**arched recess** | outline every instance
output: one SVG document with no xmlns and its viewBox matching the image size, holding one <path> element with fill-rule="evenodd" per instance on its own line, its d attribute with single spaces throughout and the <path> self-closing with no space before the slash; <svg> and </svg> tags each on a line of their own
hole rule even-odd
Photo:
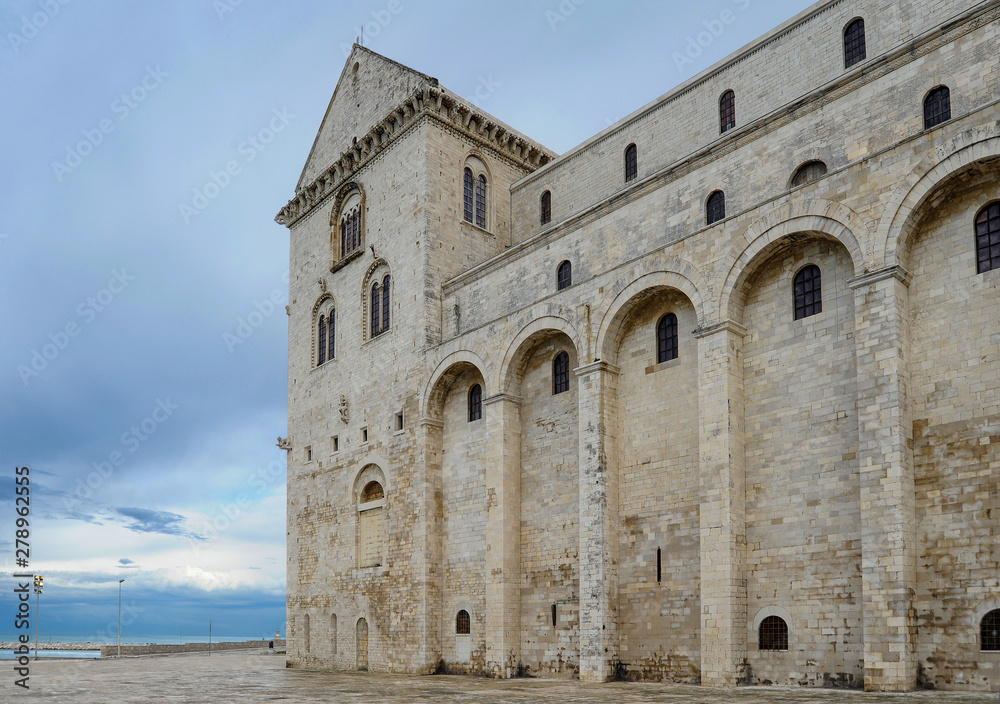
<svg viewBox="0 0 1000 704">
<path fill-rule="evenodd" d="M 455 380 L 464 373 L 474 369 L 480 373 L 486 383 L 483 395 L 485 399 L 493 395 L 493 389 L 489 384 L 489 378 L 486 372 L 487 366 L 480 356 L 474 352 L 467 350 L 457 350 L 446 357 L 438 364 L 430 376 L 426 384 L 421 397 L 421 417 L 437 421 L 441 421 L 441 413 L 445 397 Z"/>
<path fill-rule="evenodd" d="M 318 352 L 319 318 L 321 311 L 325 314 L 329 314 L 330 310 L 336 310 L 336 301 L 333 295 L 329 293 L 323 293 L 317 300 L 312 309 L 311 322 L 311 345 L 310 349 L 311 361 L 311 366 L 315 367 L 319 365 Z M 334 341 L 331 345 L 328 336 L 327 345 L 328 350 L 336 350 L 336 323 L 334 329 Z M 324 361 L 329 361 L 335 357 L 327 355 Z M 327 331 L 326 335 L 329 336 L 329 331 Z"/>
<path fill-rule="evenodd" d="M 922 208 L 933 196 L 938 189 L 952 179 L 1000 156 L 1000 128 L 994 124 L 966 131 L 936 149 L 915 167 L 894 192 L 886 207 L 875 238 L 876 249 L 874 259 L 883 267 L 906 265 L 915 229 L 919 223 Z"/>
<path fill-rule="evenodd" d="M 578 355 L 581 348 L 579 332 L 566 318 L 551 316 L 543 316 L 532 321 L 520 330 L 508 347 L 499 370 L 500 376 L 498 389 L 500 393 L 515 393 L 524 371 L 524 366 L 534 350 L 543 342 L 556 334 L 563 333 L 571 340 L 574 346 L 574 352 Z"/>
<path fill-rule="evenodd" d="M 362 304 L 362 339 L 366 341 L 372 339 L 371 318 L 371 286 L 376 283 L 381 284 L 385 276 L 391 276 L 391 267 L 385 259 L 380 257 L 375 259 L 366 271 L 361 288 Z M 390 296 L 390 303 L 392 310 L 390 317 L 390 327 L 396 323 L 396 311 L 398 307 L 395 296 Z M 382 303 L 382 297 L 380 294 L 379 299 L 380 310 Z"/>
<path fill-rule="evenodd" d="M 758 267 L 780 249 L 814 237 L 836 241 L 842 244 L 849 253 L 856 277 L 866 271 L 864 250 L 854 233 L 862 226 L 861 217 L 845 206 L 823 201 L 813 201 L 804 208 L 787 204 L 766 216 L 753 225 L 743 237 L 735 242 L 728 256 L 721 262 L 717 271 L 717 278 L 725 283 L 720 287 L 718 319 L 742 322 L 746 283 Z"/>
<path fill-rule="evenodd" d="M 332 269 L 342 260 L 364 248 L 364 231 L 366 206 L 366 194 L 360 183 L 353 181 L 342 186 L 335 196 L 330 216 L 330 268 Z M 345 207 L 349 202 L 352 210 L 356 207 L 360 217 L 359 226 L 360 244 L 358 248 L 353 248 L 345 257 L 341 248 L 341 219 L 345 212 Z"/>
<path fill-rule="evenodd" d="M 596 350 L 600 359 L 614 365 L 618 364 L 618 351 L 625 325 L 631 313 L 647 303 L 658 295 L 671 290 L 683 293 L 695 308 L 700 326 L 704 321 L 704 298 L 695 283 L 679 273 L 668 271 L 657 271 L 643 275 L 628 285 L 615 295 L 602 319 L 597 338 Z"/>
</svg>

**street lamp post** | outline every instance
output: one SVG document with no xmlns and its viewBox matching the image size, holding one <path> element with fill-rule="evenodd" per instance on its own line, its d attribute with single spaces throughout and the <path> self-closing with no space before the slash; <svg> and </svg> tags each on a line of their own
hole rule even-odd
<svg viewBox="0 0 1000 704">
<path fill-rule="evenodd" d="M 43 589 L 43 583 L 44 577 L 40 575 L 36 575 L 34 579 L 34 592 L 36 595 L 36 603 L 35 622 L 36 626 L 35 641 L 35 660 L 38 660 L 38 632 L 39 610 L 39 598 Z"/>
<path fill-rule="evenodd" d="M 120 578 L 119 583 L 119 593 L 118 616 L 118 634 L 117 653 L 117 657 L 120 658 L 121 652 L 120 646 L 121 646 L 120 638 L 121 636 L 121 604 L 122 584 L 125 580 Z"/>
</svg>

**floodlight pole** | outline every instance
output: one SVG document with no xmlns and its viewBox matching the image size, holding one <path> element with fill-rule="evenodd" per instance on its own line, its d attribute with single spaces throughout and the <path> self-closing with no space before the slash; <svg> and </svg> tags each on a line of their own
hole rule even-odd
<svg viewBox="0 0 1000 704">
<path fill-rule="evenodd" d="M 117 653 L 117 657 L 120 658 L 121 654 L 121 606 L 122 588 L 122 584 L 125 580 L 120 578 L 119 583 L 119 593 L 118 616 L 118 634 Z"/>
<path fill-rule="evenodd" d="M 36 597 L 36 605 L 35 620 L 36 624 L 35 643 L 35 660 L 39 659 L 38 658 L 38 632 L 39 610 L 39 600 L 40 592 L 36 587 L 35 591 Z"/>
</svg>

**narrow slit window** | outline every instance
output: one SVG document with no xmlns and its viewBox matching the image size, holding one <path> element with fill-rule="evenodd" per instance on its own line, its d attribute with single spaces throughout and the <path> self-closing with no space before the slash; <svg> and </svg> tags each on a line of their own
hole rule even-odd
<svg viewBox="0 0 1000 704">
<path fill-rule="evenodd" d="M 331 309 L 327 319 L 327 333 L 328 337 L 327 354 L 327 360 L 331 360 L 335 359 L 336 346 L 335 343 L 336 321 L 336 309 Z"/>
<path fill-rule="evenodd" d="M 662 579 L 662 569 L 661 552 L 661 548 L 657 548 L 656 557 L 656 579 L 657 583 L 661 583 Z"/>
<path fill-rule="evenodd" d="M 557 289 L 562 290 L 571 286 L 572 284 L 572 264 L 568 260 L 561 263 L 557 271 Z"/>
<path fill-rule="evenodd" d="M 563 351 L 556 356 L 553 365 L 553 391 L 554 395 L 569 391 L 569 357 L 567 352 Z"/>
<path fill-rule="evenodd" d="M 551 606 L 551 613 L 552 625 L 554 628 L 557 624 L 557 606 L 554 602 Z"/>
<path fill-rule="evenodd" d="M 482 417 L 482 387 L 478 384 L 474 384 L 470 390 L 469 395 L 469 422 L 479 421 Z"/>
<path fill-rule="evenodd" d="M 635 144 L 630 144 L 625 151 L 625 181 L 629 182 L 633 180 L 637 177 L 637 148 Z"/>
<path fill-rule="evenodd" d="M 807 265 L 795 275 L 793 287 L 794 295 L 794 319 L 799 320 L 822 312 L 822 298 L 821 275 L 820 269 L 815 265 Z"/>
<path fill-rule="evenodd" d="M 466 222 L 472 223 L 474 210 L 474 178 L 472 170 L 467 167 L 464 170 L 464 199 L 463 197 L 464 206 L 463 217 Z"/>
<path fill-rule="evenodd" d="M 391 301 L 390 297 L 391 287 L 391 278 L 388 274 L 384 276 L 382 283 L 382 317 L 380 333 L 390 329 L 390 321 Z"/>
<path fill-rule="evenodd" d="M 551 191 L 546 191 L 541 195 L 540 208 L 541 209 L 540 216 L 540 221 L 542 225 L 548 224 L 551 220 Z"/>
<path fill-rule="evenodd" d="M 725 199 L 725 195 L 723 191 L 717 190 L 710 195 L 706 203 L 707 224 L 711 225 L 726 218 Z"/>
<path fill-rule="evenodd" d="M 668 313 L 659 320 L 657 327 L 657 363 L 662 363 L 679 358 L 679 351 L 678 321 L 675 313 Z"/>
<path fill-rule="evenodd" d="M 486 229 L 487 225 L 487 180 L 485 175 L 480 175 L 477 183 L 476 192 L 476 204 L 475 208 L 476 226 Z"/>
<path fill-rule="evenodd" d="M 371 337 L 373 338 L 379 334 L 380 312 L 379 307 L 381 298 L 378 283 L 373 283 L 371 290 Z"/>
<path fill-rule="evenodd" d="M 319 319 L 318 332 L 318 365 L 321 365 L 325 363 L 327 359 L 327 325 L 325 316 L 321 315 Z"/>
<path fill-rule="evenodd" d="M 732 90 L 728 90 L 721 96 L 719 104 L 720 124 L 720 133 L 724 133 L 736 127 L 735 104 L 735 95 Z"/>
<path fill-rule="evenodd" d="M 763 620 L 759 628 L 759 650 L 766 651 L 784 651 L 788 650 L 788 628 L 786 622 L 781 618 L 777 616 L 769 616 Z"/>
<path fill-rule="evenodd" d="M 989 204 L 981 210 L 977 216 L 976 223 L 977 273 L 983 273 L 996 269 L 1000 269 L 1000 200 Z"/>
<path fill-rule="evenodd" d="M 866 53 L 865 24 L 863 19 L 857 18 L 850 23 L 845 30 L 844 37 L 845 68 L 849 68 L 866 59 Z"/>
<path fill-rule="evenodd" d="M 951 119 L 950 89 L 946 86 L 938 86 L 929 93 L 924 102 L 924 125 L 925 129 L 930 129 Z"/>
</svg>

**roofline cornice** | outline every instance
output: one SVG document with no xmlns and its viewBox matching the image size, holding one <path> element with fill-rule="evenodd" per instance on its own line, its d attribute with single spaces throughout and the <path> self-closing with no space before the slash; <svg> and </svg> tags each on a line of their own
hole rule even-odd
<svg viewBox="0 0 1000 704">
<path fill-rule="evenodd" d="M 289 228 L 324 202 L 344 184 L 353 179 L 356 173 L 377 157 L 424 117 L 435 119 L 520 168 L 532 172 L 555 158 L 556 154 L 487 114 L 469 105 L 431 79 L 416 89 L 361 138 L 355 138 L 352 146 L 310 183 L 297 191 L 296 196 L 287 203 L 274 218 L 276 222 Z"/>
</svg>

